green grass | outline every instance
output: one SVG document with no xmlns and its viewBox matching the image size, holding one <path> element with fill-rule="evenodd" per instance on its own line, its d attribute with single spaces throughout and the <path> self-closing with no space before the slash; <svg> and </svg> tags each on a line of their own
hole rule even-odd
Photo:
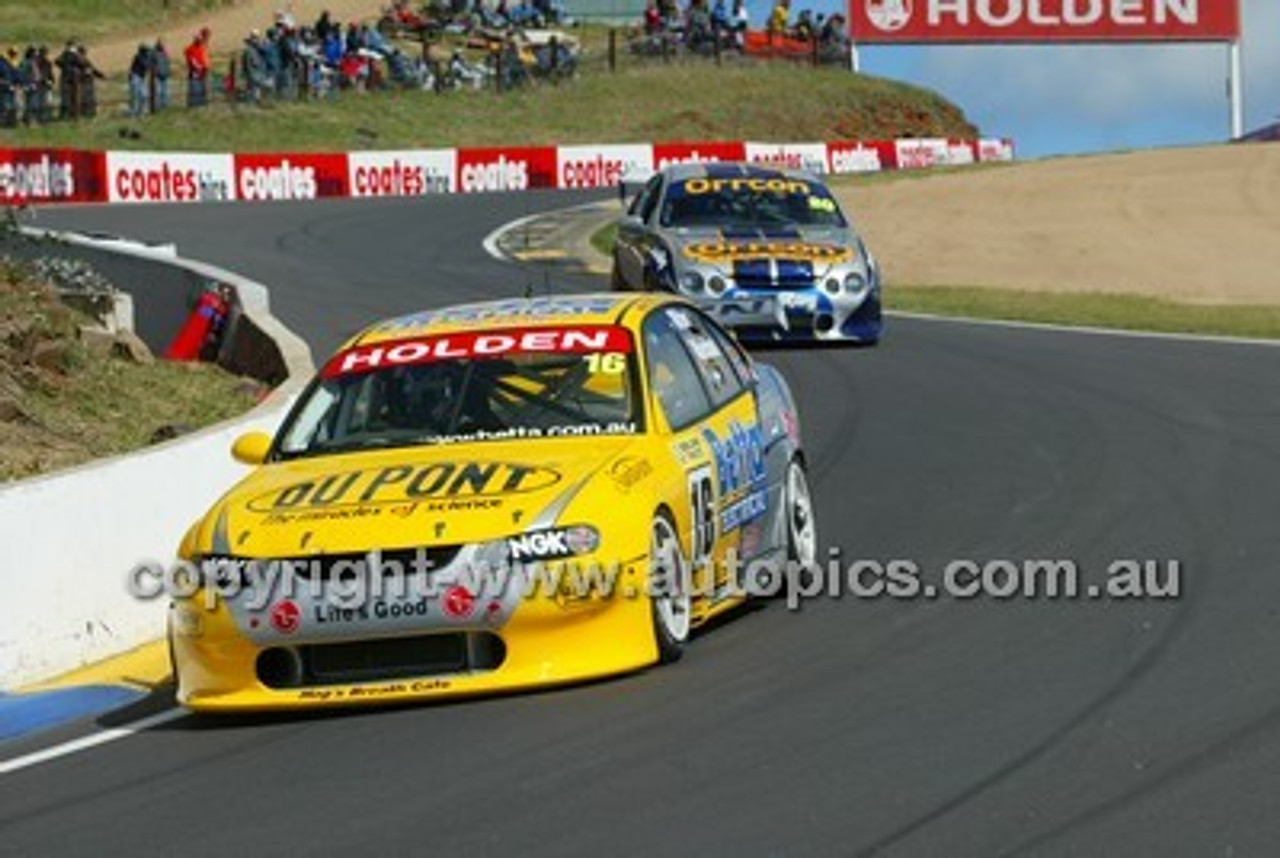
<svg viewBox="0 0 1280 858">
<path fill-rule="evenodd" d="M 984 287 L 914 286 L 888 284 L 884 293 L 886 309 L 958 317 L 1018 321 L 1085 327 L 1269 339 L 1280 339 L 1280 306 L 1189 304 L 1136 295 L 1100 293 L 1052 293 Z M 593 233 L 589 241 L 598 252 L 610 256 L 616 235 L 616 223 L 610 223 Z"/>
<path fill-rule="evenodd" d="M 106 35 L 147 30 L 146 38 L 151 39 L 157 35 L 150 31 L 167 21 L 179 19 L 205 10 L 233 4 L 227 0 L 0 0 L 0 38 L 4 45 L 46 44 L 52 47 L 60 46 L 69 38 L 88 42 Z"/>
<path fill-rule="evenodd" d="M 1152 297 L 1123 294 L 1095 293 L 1049 293 L 979 287 L 890 286 L 885 291 L 887 309 L 949 316 L 1021 321 L 1087 327 L 1271 339 L 1280 339 L 1280 306 L 1256 305 L 1213 305 L 1180 303 Z"/>
<path fill-rule="evenodd" d="M 111 80 L 100 85 L 99 102 L 115 102 L 95 120 L 14 131 L 16 145 L 214 151 L 338 151 L 385 148 L 735 139 L 804 140 L 914 136 L 972 137 L 977 131 L 957 108 L 929 91 L 878 78 L 788 64 L 736 63 L 717 67 L 707 62 L 631 65 L 612 74 L 598 62 L 571 81 L 500 94 L 489 91 L 438 94 L 418 91 L 345 92 L 323 102 L 270 103 L 262 107 L 217 104 L 204 111 L 175 109 L 134 123 L 120 116 L 124 83 Z M 121 130 L 136 129 L 139 139 L 124 139 Z"/>
<path fill-rule="evenodd" d="M 239 415 L 253 406 L 257 385 L 210 365 L 157 362 L 146 364 L 91 351 L 78 336 L 78 327 L 90 321 L 61 303 L 48 286 L 34 279 L 25 267 L 0 262 L 0 482 L 39 474 L 147 446 L 162 427 L 197 428 Z"/>
</svg>

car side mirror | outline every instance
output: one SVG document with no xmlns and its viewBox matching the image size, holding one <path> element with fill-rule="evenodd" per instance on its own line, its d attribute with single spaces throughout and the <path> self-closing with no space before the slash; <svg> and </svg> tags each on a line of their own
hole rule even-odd
<svg viewBox="0 0 1280 858">
<path fill-rule="evenodd" d="M 272 444 L 271 436 L 263 432 L 251 432 L 240 436 L 234 442 L 231 449 L 232 456 L 237 461 L 246 465 L 254 466 L 263 464 L 266 460 Z"/>
</svg>

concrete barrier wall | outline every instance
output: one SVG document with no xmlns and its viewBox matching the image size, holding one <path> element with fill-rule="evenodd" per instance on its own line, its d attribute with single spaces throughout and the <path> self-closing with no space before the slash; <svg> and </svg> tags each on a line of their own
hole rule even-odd
<svg viewBox="0 0 1280 858">
<path fill-rule="evenodd" d="M 275 430 L 286 402 L 276 402 L 234 422 L 137 453 L 39 479 L 23 481 L 0 490 L 0 670 L 0 689 L 7 690 L 105 658 L 157 638 L 164 627 L 164 601 L 139 602 L 126 589 L 128 571 L 141 561 L 171 562 L 181 537 L 193 521 L 248 469 L 231 459 L 228 448 L 237 435 L 250 429 Z"/>
</svg>

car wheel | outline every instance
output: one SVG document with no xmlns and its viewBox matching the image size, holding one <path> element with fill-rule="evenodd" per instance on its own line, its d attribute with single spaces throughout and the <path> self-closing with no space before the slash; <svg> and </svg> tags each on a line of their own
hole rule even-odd
<svg viewBox="0 0 1280 858">
<path fill-rule="evenodd" d="M 680 546 L 674 525 L 666 514 L 659 514 L 654 519 L 651 530 L 649 596 L 659 663 L 665 664 L 675 662 L 681 657 L 684 644 L 688 639 L 691 623 L 691 582 L 689 565 Z"/>
<path fill-rule="evenodd" d="M 788 467 L 786 483 L 787 553 L 795 571 L 804 576 L 811 575 L 816 564 L 818 549 L 816 524 L 811 494 L 805 467 L 799 459 L 792 459 Z"/>
</svg>

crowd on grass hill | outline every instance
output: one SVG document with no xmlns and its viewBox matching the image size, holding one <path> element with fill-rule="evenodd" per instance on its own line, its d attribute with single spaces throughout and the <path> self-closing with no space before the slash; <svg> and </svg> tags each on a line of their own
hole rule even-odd
<svg viewBox="0 0 1280 858">
<path fill-rule="evenodd" d="M 848 58 L 851 45 L 847 30 L 847 20 L 843 14 L 835 13 L 829 16 L 806 9 L 799 11 L 795 19 L 791 20 L 791 0 L 777 0 L 762 30 L 754 31 L 744 0 L 705 0 L 689 0 L 682 8 L 676 0 L 647 0 L 642 19 L 630 34 L 631 49 L 637 53 L 666 55 L 678 49 L 700 54 L 734 51 L 741 53 L 773 53 L 812 54 L 821 61 L 842 62 Z"/>
<path fill-rule="evenodd" d="M 362 91 L 385 88 L 513 88 L 542 79 L 557 79 L 575 74 L 580 53 L 578 39 L 554 28 L 571 25 L 561 0 L 433 0 L 415 8 L 409 0 L 393 0 L 376 22 L 335 20 L 326 10 L 313 22 L 298 21 L 290 11 L 279 11 L 263 30 L 253 29 L 231 50 L 223 43 L 215 63 L 212 30 L 200 28 L 174 57 L 161 39 L 139 44 L 127 72 L 127 114 L 135 118 L 167 109 L 179 96 L 188 108 L 202 108 L 215 98 L 252 103 L 270 99 L 326 98 L 341 90 Z M 789 0 L 778 0 L 763 31 L 752 32 L 744 0 L 649 0 L 641 22 L 630 32 L 632 52 L 668 54 L 675 49 L 705 54 L 726 50 L 749 53 L 761 37 L 798 55 L 812 54 L 815 61 L 841 61 L 848 56 L 849 44 L 843 15 L 815 16 L 805 9 L 792 21 Z M 104 75 L 94 64 L 85 45 L 73 40 L 53 59 L 46 46 L 11 47 L 0 56 L 0 128 L 95 116 L 100 110 L 99 88 Z M 175 78 L 186 83 L 177 96 Z"/>
<path fill-rule="evenodd" d="M 70 118 L 95 115 L 97 111 L 96 82 L 105 76 L 93 63 L 85 46 L 69 40 L 60 53 L 51 60 L 49 47 L 30 45 L 21 54 L 16 47 L 9 47 L 0 57 L 0 127 L 12 127 L 20 123 L 28 125 L 49 122 L 55 117 Z"/>
</svg>

